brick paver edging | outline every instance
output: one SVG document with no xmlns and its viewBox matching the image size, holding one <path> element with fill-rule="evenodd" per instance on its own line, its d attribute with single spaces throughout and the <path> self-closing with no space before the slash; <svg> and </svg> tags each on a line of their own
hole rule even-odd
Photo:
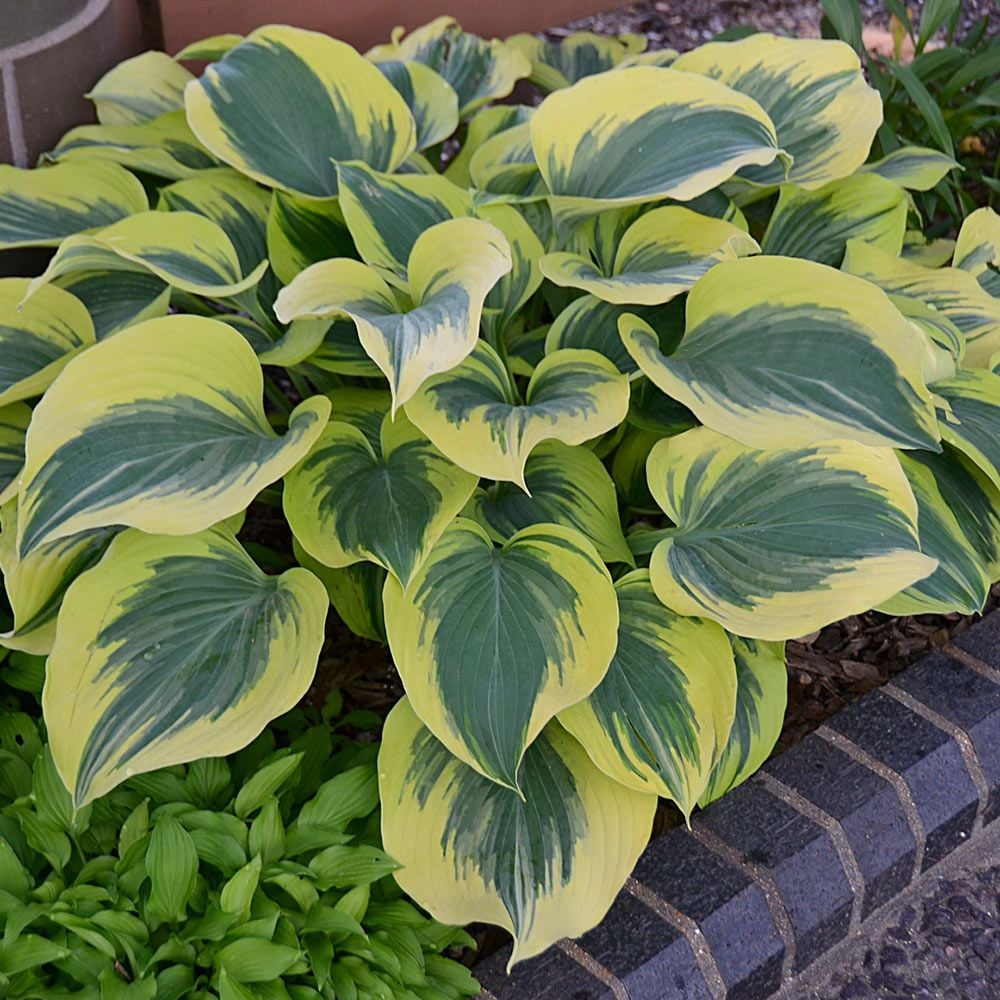
<svg viewBox="0 0 1000 1000">
<path fill-rule="evenodd" d="M 871 912 L 894 898 L 1000 813 L 1000 611 L 993 613 L 941 651 L 925 657 L 890 682 L 850 705 L 797 745 L 770 761 L 758 775 L 695 817 L 690 831 L 676 827 L 651 843 L 602 924 L 575 943 L 566 941 L 504 975 L 509 948 L 487 959 L 474 969 L 489 1000 L 764 1000 L 864 923 Z"/>
</svg>

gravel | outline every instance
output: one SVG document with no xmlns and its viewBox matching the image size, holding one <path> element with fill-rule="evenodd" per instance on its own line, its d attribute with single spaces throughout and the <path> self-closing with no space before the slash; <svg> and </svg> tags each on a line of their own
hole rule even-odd
<svg viewBox="0 0 1000 1000">
<path fill-rule="evenodd" d="M 802 995 L 802 1000 L 996 1000 L 1000 995 L 1000 861 L 994 851 L 945 879 L 926 876 L 930 883 L 924 899 L 904 907 L 876 938 L 867 937 L 855 950 L 853 960 L 832 975 L 826 983 Z"/>
</svg>

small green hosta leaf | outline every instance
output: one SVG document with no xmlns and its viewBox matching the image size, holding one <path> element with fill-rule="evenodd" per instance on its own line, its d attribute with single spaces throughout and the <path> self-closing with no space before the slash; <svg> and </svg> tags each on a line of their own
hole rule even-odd
<svg viewBox="0 0 1000 1000">
<path fill-rule="evenodd" d="M 94 326 L 84 305 L 70 293 L 50 286 L 24 304 L 31 283 L 30 279 L 2 278 L 0 282 L 0 406 L 41 395 L 72 358 L 95 341 Z"/>
<path fill-rule="evenodd" d="M 418 151 L 426 149 L 444 141 L 456 133 L 459 123 L 458 96 L 454 89 L 441 75 L 422 63 L 387 60 L 375 63 L 377 67 L 405 101 L 413 116 L 416 128 L 416 147 Z"/>
<path fill-rule="evenodd" d="M 1000 349 L 1000 299 L 992 297 L 969 271 L 956 267 L 925 267 L 907 260 L 895 258 L 864 242 L 850 241 L 843 265 L 844 270 L 860 276 L 884 289 L 888 294 L 915 298 L 938 310 L 962 332 L 967 344 L 963 362 L 970 367 L 986 367 L 994 353 Z"/>
<path fill-rule="evenodd" d="M 278 799 L 272 795 L 263 804 L 250 826 L 248 846 L 251 856 L 259 856 L 265 865 L 278 861 L 283 857 L 285 848 L 285 833 Z"/>
<path fill-rule="evenodd" d="M 226 882 L 220 893 L 219 904 L 224 912 L 241 915 L 249 912 L 250 906 L 259 883 L 262 864 L 262 859 L 257 855 Z"/>
<path fill-rule="evenodd" d="M 337 194 L 336 163 L 360 159 L 379 170 L 394 171 L 416 147 L 414 119 L 402 97 L 376 69 L 347 44 L 313 32 L 286 26 L 272 25 L 258 29 L 205 70 L 200 79 L 185 90 L 187 120 L 203 144 L 225 162 L 266 185 L 314 197 L 325 197 Z"/>
<path fill-rule="evenodd" d="M 90 234 L 71 236 L 63 240 L 44 273 L 30 284 L 27 295 L 32 295 L 53 280 L 78 273 L 106 270 L 149 273 L 178 290 L 214 298 L 234 297 L 257 285 L 268 268 L 267 260 L 258 259 L 247 273 L 243 271 L 238 253 L 226 232 L 209 218 L 194 212 L 149 212 L 136 214 Z"/>
<path fill-rule="evenodd" d="M 406 35 L 401 27 L 394 30 L 391 43 L 377 46 L 367 53 L 368 58 L 378 62 L 389 60 L 420 63 L 432 69 L 448 82 L 458 95 L 459 115 L 463 118 L 485 103 L 509 95 L 517 80 L 529 76 L 531 63 L 513 47 L 497 39 L 488 41 L 463 31 L 452 17 L 439 17 Z"/>
<path fill-rule="evenodd" d="M 390 649 L 415 710 L 440 740 L 461 759 L 492 780 L 517 790 L 519 764 L 527 746 L 557 712 L 588 695 L 604 677 L 614 651 L 618 611 L 609 574 L 589 542 L 579 532 L 549 523 L 520 530 L 498 551 L 479 524 L 460 518 L 443 535 L 405 591 L 390 578 L 385 594 Z M 477 684 L 467 684 L 468 676 L 476 676 Z"/>
<path fill-rule="evenodd" d="M 429 377 L 452 368 L 467 357 L 476 345 L 483 302 L 491 287 L 512 267 L 506 239 L 495 227 L 477 219 L 456 219 L 431 226 L 415 241 L 406 267 L 412 308 L 402 308 L 394 292 L 374 270 L 358 262 L 347 260 L 324 261 L 307 269 L 279 294 L 275 307 L 279 319 L 349 317 L 355 324 L 361 345 L 389 381 L 393 397 L 393 411 L 409 399 Z"/>
<path fill-rule="evenodd" d="M 466 513 L 480 522 L 497 542 L 505 543 L 519 530 L 539 523 L 555 523 L 576 529 L 589 539 L 606 562 L 632 563 L 632 557 L 624 538 L 618 513 L 615 486 L 601 461 L 587 447 L 566 445 L 555 441 L 546 441 L 536 447 L 526 462 L 524 476 L 527 492 L 510 483 L 501 482 L 476 492 Z"/>
<path fill-rule="evenodd" d="M 369 815 L 379 802 L 375 769 L 369 765 L 362 765 L 345 771 L 324 783 L 313 798 L 302 807 L 298 814 L 296 822 L 299 829 L 318 828 L 328 831 L 342 832 L 352 820 Z"/>
<path fill-rule="evenodd" d="M 717 758 L 707 785 L 699 799 L 699 806 L 704 807 L 754 774 L 770 754 L 781 732 L 787 699 L 788 680 L 783 643 L 767 642 L 730 636 L 736 671 L 736 693 L 735 716 L 726 742 Z"/>
<path fill-rule="evenodd" d="M 787 179 L 810 190 L 837 178 L 848 176 L 865 162 L 883 114 L 879 94 L 866 83 L 859 57 L 851 47 L 839 41 L 792 39 L 760 32 L 739 41 L 708 43 L 683 54 L 672 65 L 676 70 L 708 76 L 754 99 L 773 120 L 778 146 L 791 157 Z M 742 169 L 739 176 L 758 185 L 780 184 L 786 178 L 780 164 L 774 161 Z"/>
<path fill-rule="evenodd" d="M 481 340 L 467 359 L 448 372 L 428 380 L 407 406 L 406 414 L 454 464 L 478 476 L 524 485 L 524 468 L 531 451 L 542 441 L 553 439 L 572 445 L 586 442 L 620 425 L 628 408 L 628 380 L 608 359 L 590 350 L 559 350 L 545 357 L 534 370 L 522 403 L 510 374 L 497 352 Z"/>
<path fill-rule="evenodd" d="M 195 882 L 198 870 L 198 855 L 196 847 L 190 835 L 173 816 L 164 813 L 157 821 L 151 835 L 146 857 L 146 868 L 149 874 L 151 889 L 147 905 L 151 911 L 163 920 L 176 923 L 184 920 L 189 902 L 195 891 Z"/>
<path fill-rule="evenodd" d="M 268 799 L 286 786 L 296 772 L 303 756 L 300 752 L 279 758 L 254 773 L 241 788 L 235 800 L 234 809 L 237 816 L 244 819 L 261 807 Z"/>
<path fill-rule="evenodd" d="M 26 169 L 0 164 L 0 249 L 31 246 L 57 246 L 65 238 L 78 233 L 103 227 L 148 209 L 148 200 L 142 185 L 134 175 L 115 163 L 95 161 L 59 164 L 43 169 Z"/>
<path fill-rule="evenodd" d="M 560 712 L 559 721 L 575 736 L 601 771 L 630 788 L 670 797 L 688 817 L 708 783 L 713 767 L 726 742 L 733 719 L 737 685 L 736 672 L 725 631 L 713 622 L 681 617 L 666 609 L 653 592 L 647 570 L 638 570 L 619 579 L 615 584 L 620 616 L 617 649 L 604 680 L 588 698 Z"/>
<path fill-rule="evenodd" d="M 729 222 L 704 216 L 680 206 L 667 206 L 644 214 L 626 229 L 617 243 L 614 257 L 605 270 L 598 266 L 590 255 L 582 252 L 560 252 L 547 254 L 540 262 L 541 270 L 549 280 L 560 286 L 579 288 L 605 301 L 617 304 L 662 304 L 687 291 L 716 263 L 759 252 L 760 247 L 745 231 Z"/>
<path fill-rule="evenodd" d="M 457 924 L 472 918 L 500 924 L 515 936 L 512 964 L 537 954 L 561 937 L 579 935 L 601 920 L 647 842 L 657 796 L 632 790 L 605 776 L 594 766 L 581 746 L 556 723 L 547 727 L 527 750 L 519 774 L 524 797 L 487 779 L 451 755 L 422 724 L 406 698 L 397 705 L 387 721 L 379 760 L 383 839 L 387 850 L 404 865 L 394 876 L 404 890 L 440 920 Z"/>
<path fill-rule="evenodd" d="M 864 165 L 858 169 L 857 174 L 872 173 L 891 181 L 908 190 L 927 191 L 935 187 L 949 172 L 958 168 L 959 164 L 950 156 L 938 150 L 916 146 L 903 146 L 877 161 Z"/>
<path fill-rule="evenodd" d="M 19 506 L 19 550 L 22 558 L 46 542 L 98 527 L 124 523 L 150 531 L 185 533 L 201 530 L 244 509 L 261 488 L 279 478 L 307 452 L 328 418 L 330 403 L 321 396 L 304 401 L 291 415 L 285 438 L 275 436 L 261 406 L 263 375 L 251 348 L 236 331 L 217 321 L 193 316 L 170 316 L 133 326 L 85 352 L 35 409 L 27 440 L 27 457 Z M 144 358 L 142 370 L 135 370 L 135 357 Z"/>
<path fill-rule="evenodd" d="M 924 382 L 925 354 L 921 336 L 880 290 L 850 275 L 813 262 L 787 258 L 755 257 L 719 264 L 700 281 L 687 300 L 687 329 L 678 349 L 668 358 L 661 353 L 654 332 L 644 323 L 626 315 L 619 324 L 624 344 L 645 375 L 667 394 L 685 405 L 707 426 L 752 447 L 779 448 L 844 437 L 872 446 L 937 449 L 940 436 L 931 396 Z"/>
<path fill-rule="evenodd" d="M 19 488 L 18 479 L 24 463 L 24 452 L 26 432 L 31 418 L 31 410 L 25 403 L 17 402 L 0 407 L 0 507 L 15 496 Z"/>
<path fill-rule="evenodd" d="M 704 427 L 658 442 L 646 463 L 650 487 L 658 504 L 676 525 L 654 550 L 650 561 L 651 581 L 658 598 L 676 613 L 713 618 L 734 634 L 775 641 L 798 636 L 875 605 L 932 573 L 937 562 L 920 553 L 917 538 L 917 505 L 894 452 L 840 440 L 767 452 L 751 449 Z"/>
<path fill-rule="evenodd" d="M 263 983 L 278 979 L 301 958 L 301 953 L 296 949 L 269 941 L 255 938 L 246 938 L 230 942 L 220 949 L 216 956 L 216 964 L 233 979 L 240 983 Z"/>
<path fill-rule="evenodd" d="M 402 412 L 394 419 L 386 413 L 381 426 L 381 442 L 376 449 L 357 425 L 336 420 L 327 426 L 309 455 L 286 477 L 283 504 L 286 517 L 300 545 L 316 559 L 337 569 L 367 559 L 389 570 L 405 586 L 440 535 L 469 499 L 476 485 L 476 478 L 455 466 L 435 448 Z"/>
<path fill-rule="evenodd" d="M 375 268 L 391 283 L 403 289 L 407 288 L 407 265 L 414 247 L 423 232 L 440 223 L 472 214 L 472 200 L 469 193 L 440 175 L 393 175 L 376 172 L 362 163 L 344 163 L 338 167 L 340 208 L 362 259 Z"/>
<path fill-rule="evenodd" d="M 70 956 L 70 949 L 62 945 L 35 934 L 22 934 L 14 941 L 0 943 L 0 972 L 4 977 L 9 978 L 49 963 L 60 961 Z"/>
<path fill-rule="evenodd" d="M 778 200 L 761 244 L 761 249 L 768 255 L 802 258 L 837 267 L 842 264 L 848 240 L 857 239 L 897 256 L 902 249 L 906 226 L 908 203 L 905 191 L 895 183 L 873 174 L 863 174 L 833 181 L 813 191 L 791 184 L 782 186 Z"/>
<path fill-rule="evenodd" d="M 26 902 L 28 893 L 32 883 L 29 873 L 21 862 L 10 843 L 5 839 L 0 839 L 0 891 L 10 894 Z"/>
<path fill-rule="evenodd" d="M 78 807 L 108 791 L 129 776 L 202 756 L 216 756 L 235 751 L 251 741 L 269 720 L 294 706 L 311 682 L 322 643 L 327 600 L 321 584 L 306 571 L 295 567 L 279 577 L 265 577 L 226 529 L 215 529 L 183 537 L 157 536 L 129 530 L 115 539 L 99 566 L 79 578 L 64 597 L 62 623 L 49 662 L 43 702 L 56 764 Z"/>
<path fill-rule="evenodd" d="M 779 156 L 779 144 L 772 121 L 757 101 L 704 76 L 660 67 L 636 66 L 590 77 L 548 96 L 531 119 L 530 130 L 534 154 L 557 213 L 576 214 L 673 197 L 683 202 L 709 191 L 748 165 L 772 165 Z M 779 164 L 773 170 L 781 177 L 785 168 Z"/>
<path fill-rule="evenodd" d="M 309 867 L 315 877 L 317 887 L 324 890 L 331 887 L 344 888 L 351 886 L 369 884 L 399 869 L 400 865 L 384 852 L 366 845 L 357 846 L 335 845 L 320 852 L 310 860 Z"/>
</svg>

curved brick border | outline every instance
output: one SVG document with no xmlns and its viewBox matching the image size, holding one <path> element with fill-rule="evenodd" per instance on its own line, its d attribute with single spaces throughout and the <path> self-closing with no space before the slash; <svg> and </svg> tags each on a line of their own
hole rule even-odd
<svg viewBox="0 0 1000 1000">
<path fill-rule="evenodd" d="M 920 660 L 892 681 L 844 709 L 813 734 L 766 765 L 758 775 L 695 818 L 690 831 L 677 827 L 651 843 L 603 923 L 577 942 L 565 942 L 504 976 L 507 948 L 476 967 L 485 1000 L 753 1000 L 769 997 L 863 924 L 873 911 L 894 898 L 1000 813 L 1000 611 L 957 638 L 953 644 Z"/>
</svg>

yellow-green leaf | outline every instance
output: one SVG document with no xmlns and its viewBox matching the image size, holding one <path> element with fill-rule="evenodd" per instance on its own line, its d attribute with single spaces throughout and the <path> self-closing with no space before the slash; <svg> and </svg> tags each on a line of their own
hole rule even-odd
<svg viewBox="0 0 1000 1000">
<path fill-rule="evenodd" d="M 539 953 L 564 936 L 576 937 L 600 922 L 647 843 L 657 797 L 627 788 L 598 771 L 580 745 L 564 729 L 553 723 L 526 752 L 520 775 L 525 798 L 484 778 L 452 756 L 436 741 L 404 698 L 388 717 L 379 758 L 383 845 L 404 867 L 393 876 L 404 890 L 441 922 L 461 924 L 473 919 L 498 924 L 514 934 L 512 965 Z"/>
<path fill-rule="evenodd" d="M 667 609 L 654 595 L 648 570 L 637 570 L 618 580 L 615 585 L 620 615 L 617 650 L 603 681 L 587 699 L 560 712 L 559 721 L 574 735 L 602 771 L 623 785 L 672 799 L 688 817 L 705 788 L 733 724 L 738 679 L 726 632 L 714 622 L 680 616 Z"/>
<path fill-rule="evenodd" d="M 24 454 L 26 433 L 31 417 L 31 409 L 20 401 L 0 407 L 0 506 L 17 493 L 19 486 L 18 481 L 24 462 Z"/>
<path fill-rule="evenodd" d="M 960 166 L 951 156 L 935 149 L 917 146 L 903 146 L 875 162 L 866 164 L 858 168 L 858 174 L 872 173 L 887 179 L 908 190 L 925 191 L 932 189 L 951 171 Z"/>
<path fill-rule="evenodd" d="M 454 134 L 459 124 L 458 95 L 448 82 L 434 70 L 420 62 L 405 62 L 389 60 L 376 63 L 377 67 L 404 99 L 413 116 L 416 128 L 416 150 L 423 150 L 442 142 Z"/>
<path fill-rule="evenodd" d="M 1000 216 L 992 208 L 984 207 L 974 211 L 964 219 L 956 242 L 953 265 L 972 274 L 989 294 L 1000 299 Z"/>
<path fill-rule="evenodd" d="M 836 267 L 842 264 L 848 239 L 857 239 L 876 246 L 895 256 L 901 252 L 905 233 L 908 204 L 906 192 L 895 183 L 873 174 L 864 174 L 831 181 L 819 188 L 808 189 L 792 184 L 781 186 L 779 197 L 761 244 L 762 251 L 768 255 L 803 258 Z"/>
<path fill-rule="evenodd" d="M 31 285 L 30 278 L 2 278 L 0 282 L 0 406 L 41 395 L 72 357 L 95 342 L 94 326 L 86 309 L 72 294 L 48 285 L 22 305 Z"/>
<path fill-rule="evenodd" d="M 502 234 L 488 223 L 474 219 L 456 219 L 435 225 L 423 232 L 413 245 L 407 268 L 411 308 L 406 307 L 376 271 L 359 262 L 344 259 L 321 262 L 308 268 L 278 295 L 275 312 L 282 321 L 306 317 L 349 317 L 355 324 L 361 345 L 389 381 L 393 397 L 393 411 L 408 400 L 430 376 L 453 368 L 470 354 L 478 339 L 480 314 L 487 292 L 511 266 L 509 249 Z"/>
<path fill-rule="evenodd" d="M 659 506 L 676 525 L 657 545 L 650 562 L 651 581 L 658 598 L 676 613 L 710 617 L 735 634 L 774 641 L 802 635 L 847 616 L 867 610 L 934 571 L 937 562 L 918 551 L 916 499 L 892 450 L 868 447 L 849 441 L 826 441 L 812 446 L 763 451 L 747 447 L 704 427 L 656 443 L 646 463 L 650 488 Z"/>
<path fill-rule="evenodd" d="M 167 315 L 170 303 L 170 286 L 154 274 L 142 270 L 130 271 L 110 270 L 74 271 L 56 279 L 54 285 L 69 292 L 81 301 L 89 313 L 93 322 L 97 339 L 101 340 L 129 326 L 145 320 Z"/>
<path fill-rule="evenodd" d="M 57 246 L 67 236 L 102 227 L 148 209 L 147 195 L 136 177 L 113 162 L 63 162 L 43 169 L 22 169 L 0 163 L 0 249 L 30 246 Z"/>
<path fill-rule="evenodd" d="M 483 108 L 474 115 L 467 125 L 461 148 L 445 169 L 445 176 L 457 185 L 465 187 L 471 186 L 470 162 L 474 154 L 488 139 L 502 131 L 527 122 L 534 112 L 534 108 L 526 105 L 511 105 L 501 104 Z"/>
<path fill-rule="evenodd" d="M 389 570 L 405 587 L 443 531 L 464 506 L 476 486 L 476 478 L 459 469 L 445 457 L 399 412 L 393 420 L 387 412 L 382 422 L 380 444 L 375 448 L 359 427 L 338 415 L 325 429 L 308 455 L 286 476 L 283 503 L 285 515 L 297 540 L 310 555 L 327 565 L 338 569 L 368 559 Z"/>
<path fill-rule="evenodd" d="M 277 577 L 265 577 L 226 529 L 218 528 L 181 538 L 127 531 L 114 540 L 99 565 L 82 576 L 67 591 L 47 672 L 43 706 L 56 765 L 78 808 L 135 774 L 199 758 L 226 755 L 248 744 L 271 719 L 294 706 L 310 684 L 323 641 L 327 599 L 321 583 L 307 571 L 296 567 Z"/>
<path fill-rule="evenodd" d="M 310 198 L 274 190 L 267 226 L 268 253 L 274 273 L 287 285 L 302 271 L 314 263 L 334 258 L 358 258 L 355 246 L 342 214 L 338 198 Z"/>
<path fill-rule="evenodd" d="M 539 168 L 552 195 L 553 207 L 560 212 L 591 211 L 671 197 L 685 202 L 712 189 L 749 164 L 769 165 L 778 157 L 779 144 L 770 118 L 756 101 L 709 78 L 666 68 L 638 66 L 587 78 L 546 98 L 530 121 L 531 138 Z"/>
<path fill-rule="evenodd" d="M 954 446 L 970 458 L 996 486 L 1000 489 L 1000 376 L 994 372 L 980 369 L 959 369 L 952 378 L 934 383 L 934 392 L 947 403 L 948 410 L 942 414 L 939 423 L 943 439 Z"/>
<path fill-rule="evenodd" d="M 867 160 L 873 138 L 882 121 L 882 103 L 879 94 L 866 83 L 858 55 L 849 45 L 837 40 L 795 39 L 759 33 L 738 41 L 708 43 L 683 54 L 672 64 L 675 70 L 707 75 L 753 98 L 773 120 L 779 146 L 791 157 L 787 180 L 810 189 L 851 174 Z M 780 184 L 785 179 L 780 161 L 748 166 L 740 171 L 740 177 L 760 185 Z"/>
<path fill-rule="evenodd" d="M 531 70 L 529 61 L 513 47 L 497 39 L 487 41 L 463 30 L 452 17 L 439 17 L 406 35 L 402 27 L 395 28 L 390 43 L 374 47 L 367 54 L 368 58 L 378 62 L 393 60 L 422 63 L 437 72 L 458 94 L 459 114 L 463 118 L 482 105 L 510 94 L 517 80 L 528 76 Z"/>
<path fill-rule="evenodd" d="M 687 329 L 679 347 L 669 358 L 661 354 L 656 337 L 648 325 L 628 315 L 620 320 L 622 339 L 639 368 L 664 392 L 688 406 L 705 425 L 756 448 L 780 448 L 843 437 L 869 445 L 937 449 L 939 436 L 932 398 L 925 384 L 925 341 L 877 287 L 815 262 L 765 256 L 722 263 L 714 268 L 694 287 L 687 301 Z"/>
<path fill-rule="evenodd" d="M 716 762 L 708 783 L 699 800 L 699 805 L 703 808 L 754 774 L 770 754 L 782 730 L 787 699 L 788 677 L 785 663 L 784 644 L 729 636 L 735 661 L 737 683 L 735 716 L 725 745 Z"/>
<path fill-rule="evenodd" d="M 184 534 L 201 530 L 244 509 L 262 488 L 281 477 L 306 454 L 329 417 L 330 403 L 324 396 L 306 400 L 290 415 L 288 433 L 279 438 L 268 424 L 262 405 L 263 374 L 251 348 L 237 332 L 219 321 L 193 316 L 170 316 L 133 326 L 91 348 L 68 366 L 35 409 L 28 435 L 19 516 L 19 550 L 22 558 L 43 543 L 97 527 L 120 524 L 168 534 Z"/>
<path fill-rule="evenodd" d="M 651 211 L 641 216 L 625 230 L 617 244 L 614 258 L 607 270 L 602 270 L 590 255 L 579 252 L 559 252 L 547 254 L 540 262 L 543 275 L 557 285 L 582 289 L 603 300 L 618 304 L 661 304 L 689 290 L 699 278 L 717 263 L 760 252 L 760 247 L 745 231 L 726 221 L 707 217 L 680 206 L 668 206 Z"/>
<path fill-rule="evenodd" d="M 380 170 L 394 171 L 416 147 L 415 122 L 404 100 L 388 80 L 350 46 L 321 34 L 287 26 L 273 25 L 259 28 L 204 71 L 185 91 L 188 122 L 203 144 L 223 161 L 266 185 L 319 198 L 337 194 L 336 163 L 359 159 Z"/>
<path fill-rule="evenodd" d="M 190 176 L 200 170 L 218 166 L 218 161 L 205 149 L 189 126 L 184 111 L 173 111 L 147 122 L 133 125 L 81 125 L 67 132 L 54 149 L 43 156 L 47 160 L 55 162 L 89 160 L 109 161 L 157 177 L 176 179 Z"/>
<path fill-rule="evenodd" d="M 86 96 L 93 101 L 100 124 L 109 126 L 139 124 L 152 120 L 166 113 L 183 109 L 184 88 L 195 77 L 164 52 L 148 51 L 120 63 L 102 77 Z"/>
<path fill-rule="evenodd" d="M 519 34 L 507 38 L 507 44 L 521 52 L 531 63 L 531 82 L 545 93 L 567 87 L 586 77 L 605 72 L 620 64 L 627 56 L 643 52 L 648 41 L 643 35 L 623 35 L 615 37 L 582 30 L 555 41 L 550 41 L 531 34 Z"/>
<path fill-rule="evenodd" d="M 535 525 L 517 532 L 499 551 L 479 524 L 460 518 L 443 534 L 405 590 L 390 576 L 385 587 L 385 614 L 390 649 L 415 712 L 447 748 L 490 780 L 516 790 L 523 753 L 556 713 L 588 695 L 602 679 L 614 653 L 619 612 L 609 574 L 591 544 L 575 530 L 551 524 Z"/>
<path fill-rule="evenodd" d="M 428 380 L 407 404 L 406 413 L 443 453 L 463 469 L 486 478 L 517 483 L 523 487 L 525 462 L 536 445 L 550 438 L 568 444 L 581 444 L 620 425 L 628 408 L 628 380 L 609 360 L 593 351 L 567 349 L 554 352 L 541 360 L 531 377 L 522 402 L 512 378 L 498 354 L 481 340 L 467 359 L 453 369 Z"/>
<path fill-rule="evenodd" d="M 955 267 L 930 268 L 894 257 L 865 242 L 849 241 L 843 267 L 845 271 L 861 276 L 892 294 L 916 298 L 933 307 L 954 323 L 965 336 L 967 345 L 965 363 L 973 367 L 986 367 L 991 356 L 1000 348 L 1000 300 L 993 298 L 968 271 Z"/>
<path fill-rule="evenodd" d="M 245 36 L 234 33 L 223 33 L 198 40 L 187 45 L 174 55 L 174 59 L 179 62 L 184 61 L 215 61 L 243 41 Z"/>
</svg>

